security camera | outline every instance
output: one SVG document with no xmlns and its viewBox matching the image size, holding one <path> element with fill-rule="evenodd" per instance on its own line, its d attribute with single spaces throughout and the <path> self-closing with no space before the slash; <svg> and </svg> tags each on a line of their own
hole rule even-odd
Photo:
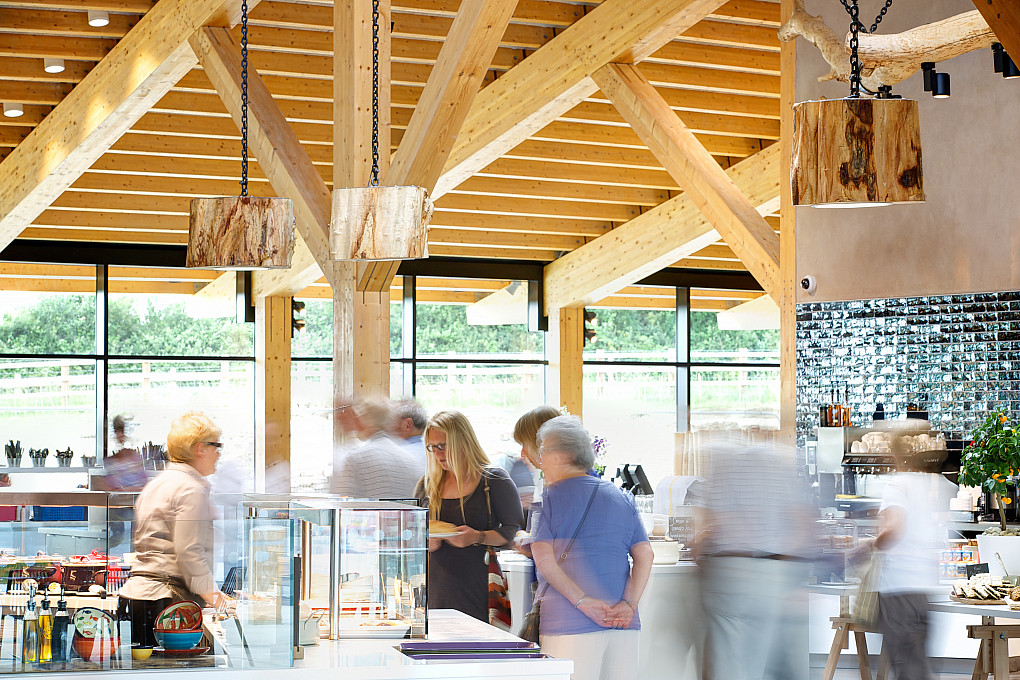
<svg viewBox="0 0 1020 680">
<path fill-rule="evenodd" d="M 810 295 L 814 295 L 817 290 L 817 282 L 814 276 L 808 275 L 801 279 L 800 284 L 801 288 Z"/>
</svg>

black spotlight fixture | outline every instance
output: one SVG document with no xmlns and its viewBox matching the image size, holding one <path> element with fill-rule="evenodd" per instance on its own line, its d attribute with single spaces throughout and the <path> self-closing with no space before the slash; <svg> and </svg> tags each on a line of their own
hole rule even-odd
<svg viewBox="0 0 1020 680">
<path fill-rule="evenodd" d="M 1004 78 L 1009 79 L 1020 78 L 1020 69 L 1004 49 L 1001 43 L 992 43 L 991 47 L 993 55 L 994 72 L 1001 73 Z"/>
<path fill-rule="evenodd" d="M 947 73 L 940 73 L 936 71 L 934 62 L 923 62 L 921 66 L 923 73 L 923 79 L 924 91 L 932 93 L 933 97 L 938 98 L 948 98 L 950 95 L 950 75 Z"/>
<path fill-rule="evenodd" d="M 291 337 L 294 338 L 296 333 L 304 331 L 306 324 L 304 317 L 305 304 L 304 302 L 292 299 L 292 318 Z"/>
<path fill-rule="evenodd" d="M 583 345 L 593 344 L 597 342 L 596 331 L 597 321 L 595 312 L 584 308 L 583 313 Z"/>
</svg>

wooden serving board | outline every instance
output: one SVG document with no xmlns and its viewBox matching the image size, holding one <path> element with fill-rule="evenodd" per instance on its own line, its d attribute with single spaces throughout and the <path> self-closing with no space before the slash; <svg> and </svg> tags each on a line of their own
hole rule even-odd
<svg viewBox="0 0 1020 680">
<path fill-rule="evenodd" d="M 960 597 L 950 594 L 949 596 L 950 600 L 960 603 L 975 605 L 1006 605 L 1007 601 L 1000 599 L 990 600 Z"/>
</svg>

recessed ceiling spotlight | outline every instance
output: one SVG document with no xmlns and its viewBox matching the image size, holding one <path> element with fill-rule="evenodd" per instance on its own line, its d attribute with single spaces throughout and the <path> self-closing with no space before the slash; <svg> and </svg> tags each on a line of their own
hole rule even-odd
<svg viewBox="0 0 1020 680">
<path fill-rule="evenodd" d="M 44 70 L 48 73 L 61 73 L 65 71 L 65 64 L 63 59 L 57 58 L 44 58 Z"/>
<path fill-rule="evenodd" d="M 14 118 L 22 116 L 24 112 L 23 104 L 19 103 L 5 102 L 3 105 L 3 112 L 5 117 Z"/>
<path fill-rule="evenodd" d="M 106 27 L 109 23 L 109 16 L 108 12 L 100 10 L 88 10 L 88 22 L 91 27 Z"/>
</svg>

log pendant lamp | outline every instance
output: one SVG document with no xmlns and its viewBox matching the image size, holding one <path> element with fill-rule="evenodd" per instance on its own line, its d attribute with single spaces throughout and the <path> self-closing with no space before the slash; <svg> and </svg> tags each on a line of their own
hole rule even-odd
<svg viewBox="0 0 1020 680">
<path fill-rule="evenodd" d="M 794 105 L 794 139 L 791 163 L 793 204 L 817 207 L 865 207 L 924 201 L 918 109 L 917 102 L 892 95 L 890 86 L 880 87 L 874 98 L 861 98 L 861 68 L 857 50 L 859 31 L 866 30 L 858 17 L 857 0 L 844 4 L 850 13 L 851 91 L 849 98 L 802 102 Z M 893 0 L 888 0 L 870 30 L 875 30 Z"/>
<path fill-rule="evenodd" d="M 373 1 L 373 96 L 371 185 L 364 187 L 337 188 L 332 192 L 329 243 L 331 260 L 394 260 L 428 258 L 427 233 L 433 210 L 433 205 L 425 188 L 416 186 L 379 186 L 379 17 L 378 0 Z"/>
<path fill-rule="evenodd" d="M 241 45 L 242 78 L 241 97 L 241 196 L 192 199 L 190 207 L 190 224 L 186 266 L 190 268 L 229 270 L 252 270 L 290 267 L 294 244 L 295 219 L 292 199 L 282 198 L 256 197 L 248 196 L 248 158 L 247 121 L 248 103 L 247 80 L 247 1 L 242 0 L 241 11 L 242 38 Z"/>
</svg>

